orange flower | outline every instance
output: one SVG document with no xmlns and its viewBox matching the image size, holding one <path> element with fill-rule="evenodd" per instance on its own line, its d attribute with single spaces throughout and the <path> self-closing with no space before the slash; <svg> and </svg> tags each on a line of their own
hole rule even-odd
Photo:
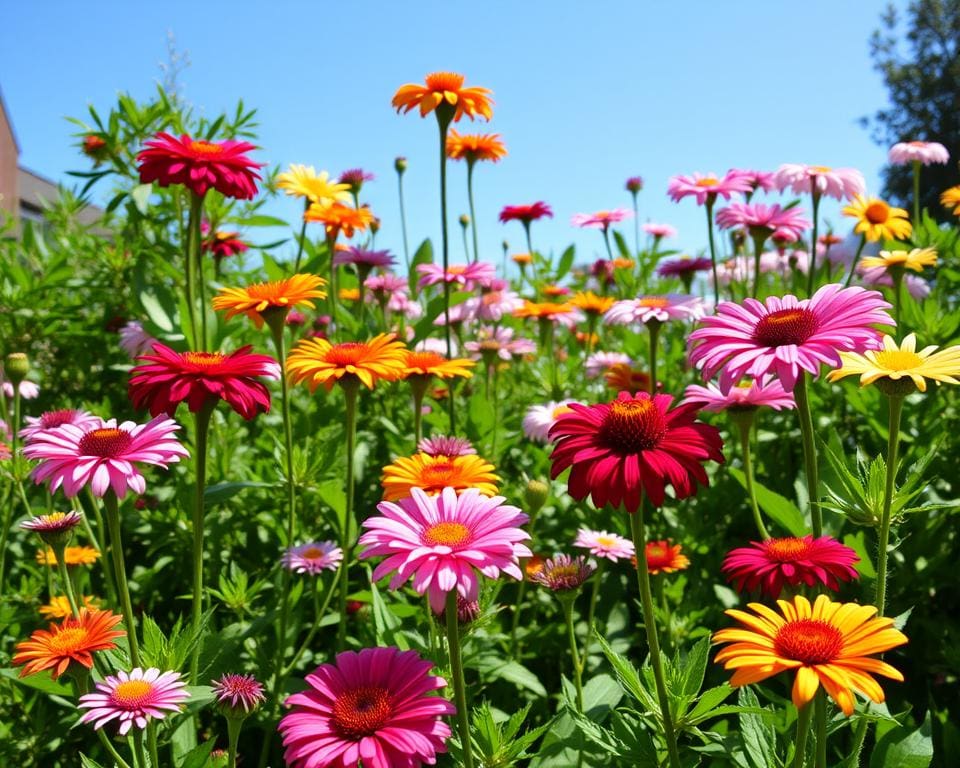
<svg viewBox="0 0 960 768">
<path fill-rule="evenodd" d="M 40 614 L 48 619 L 61 619 L 71 616 L 72 612 L 67 596 L 52 596 L 48 604 L 42 606 L 38 609 Z M 83 596 L 83 607 L 92 610 L 96 610 L 99 602 L 98 599 L 91 596 Z"/>
<path fill-rule="evenodd" d="M 645 546 L 648 574 L 656 575 L 660 573 L 671 573 L 688 568 L 691 561 L 681 553 L 682 545 L 670 545 L 669 541 L 663 540 L 659 541 L 648 541 Z M 636 567 L 636 556 L 633 556 L 632 561 Z"/>
<path fill-rule="evenodd" d="M 575 310 L 571 303 L 562 303 L 544 302 L 538 303 L 525 300 L 523 306 L 513 312 L 514 316 L 520 318 L 531 317 L 549 319 L 553 319 L 559 316 L 569 314 Z"/>
<path fill-rule="evenodd" d="M 556 297 L 568 295 L 570 291 L 570 289 L 564 286 L 556 285 L 548 285 L 543 288 L 544 294 L 550 297 Z"/>
<path fill-rule="evenodd" d="M 477 115 L 489 120 L 492 116 L 492 102 L 489 89 L 478 87 L 464 88 L 464 75 L 447 72 L 437 72 L 426 75 L 425 85 L 413 84 L 405 84 L 398 89 L 392 100 L 392 105 L 399 111 L 409 112 L 418 106 L 421 116 L 425 116 L 445 102 L 455 109 L 452 120 L 457 123 L 465 115 L 472 119 Z"/>
<path fill-rule="evenodd" d="M 392 334 L 381 334 L 366 342 L 352 342 L 332 344 L 327 339 L 315 338 L 300 340 L 287 357 L 287 371 L 294 383 L 307 382 L 311 392 L 315 391 L 318 385 L 323 384 L 326 390 L 330 391 L 336 383 L 361 382 L 372 390 L 378 380 L 394 381 L 404 376 L 405 346 Z"/>
<path fill-rule="evenodd" d="M 411 457 L 401 457 L 385 467 L 381 481 L 384 491 L 384 500 L 395 501 L 409 496 L 411 488 L 416 487 L 431 495 L 439 494 L 444 487 L 452 487 L 458 492 L 470 488 L 477 488 L 483 495 L 494 496 L 498 493 L 496 484 L 500 478 L 493 474 L 494 466 L 475 454 L 451 457 L 442 455 L 433 456 L 420 452 Z"/>
<path fill-rule="evenodd" d="M 516 264 L 520 265 L 524 265 L 532 263 L 532 255 L 529 253 L 519 253 L 511 256 L 511 258 Z"/>
<path fill-rule="evenodd" d="M 434 352 L 405 350 L 405 370 L 402 378 L 422 377 L 428 379 L 433 376 L 445 379 L 457 376 L 468 378 L 472 376 L 471 368 L 476 365 L 475 361 L 467 359 L 448 359 Z"/>
<path fill-rule="evenodd" d="M 311 308 L 315 307 L 312 298 L 326 298 L 326 293 L 319 288 L 325 284 L 323 278 L 310 274 L 296 274 L 288 278 L 277 281 L 255 284 L 240 288 L 222 288 L 217 296 L 213 298 L 212 305 L 215 310 L 227 310 L 226 319 L 242 313 L 252 320 L 257 328 L 261 328 L 266 314 L 279 311 L 284 316 L 293 307 L 302 304 Z"/>
<path fill-rule="evenodd" d="M 360 292 L 359 288 L 341 288 L 338 292 L 338 296 L 341 301 L 358 301 L 360 298 Z"/>
<path fill-rule="evenodd" d="M 479 160 L 497 162 L 508 153 L 498 134 L 460 134 L 455 129 L 451 129 L 447 138 L 446 147 L 447 156 L 453 160 L 466 160 L 471 163 Z"/>
<path fill-rule="evenodd" d="M 578 292 L 567 302 L 581 310 L 587 314 L 597 316 L 602 315 L 614 304 L 615 298 L 600 296 L 591 291 L 585 292 Z"/>
<path fill-rule="evenodd" d="M 546 559 L 543 555 L 535 554 L 524 561 L 524 569 L 528 580 L 533 581 L 533 577 L 543 571 L 544 566 Z"/>
<path fill-rule="evenodd" d="M 14 665 L 24 664 L 21 677 L 50 668 L 52 678 L 56 679 L 66 671 L 73 661 L 89 669 L 93 666 L 92 652 L 117 648 L 113 640 L 126 634 L 123 630 L 112 629 L 123 618 L 108 611 L 90 610 L 82 607 L 79 618 L 68 618 L 60 624 L 51 624 L 48 630 L 36 630 L 29 639 L 18 644 L 12 661 Z"/>
<path fill-rule="evenodd" d="M 631 269 L 635 266 L 635 262 L 632 259 L 620 257 L 621 258 L 616 258 L 612 261 L 614 268 L 619 269 Z"/>
<path fill-rule="evenodd" d="M 356 231 L 365 232 L 372 224 L 375 218 L 367 205 L 357 208 L 338 202 L 333 202 L 328 204 L 312 203 L 304 214 L 305 222 L 318 222 L 324 225 L 327 237 L 335 241 L 341 232 L 347 239 L 352 238 Z"/>
<path fill-rule="evenodd" d="M 641 370 L 634 369 L 627 363 L 617 363 L 610 367 L 604 374 L 607 385 L 615 391 L 628 391 L 634 394 L 638 392 L 649 392 L 650 379 L 649 375 Z"/>
<path fill-rule="evenodd" d="M 102 554 L 96 549 L 89 546 L 71 546 L 65 548 L 64 557 L 66 566 L 93 565 Z M 37 550 L 36 559 L 39 564 L 54 567 L 58 564 L 53 548 L 48 547 L 44 550 Z"/>
</svg>

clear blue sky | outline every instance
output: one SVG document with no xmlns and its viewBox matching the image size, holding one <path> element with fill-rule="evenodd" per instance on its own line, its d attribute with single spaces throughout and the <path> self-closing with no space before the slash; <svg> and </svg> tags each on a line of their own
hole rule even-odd
<svg viewBox="0 0 960 768">
<path fill-rule="evenodd" d="M 185 98 L 206 115 L 232 108 L 238 98 L 259 109 L 261 160 L 273 164 L 304 163 L 335 172 L 357 165 L 377 175 L 363 195 L 384 222 L 378 245 L 402 254 L 393 159 L 402 154 L 410 160 L 405 182 L 411 242 L 439 234 L 435 120 L 394 114 L 389 101 L 396 88 L 441 68 L 465 73 L 469 83 L 492 88 L 496 105 L 491 124 L 462 122 L 461 131 L 499 131 L 511 153 L 498 166 L 479 165 L 475 175 L 481 254 L 499 262 L 501 240 L 509 239 L 512 252 L 524 250 L 520 225 L 501 226 L 495 219 L 502 205 L 546 200 L 557 218 L 535 228 L 535 244 L 543 251 L 577 242 L 579 261 L 602 252 L 598 232 L 573 230 L 568 221 L 573 213 L 631 204 L 622 184 L 629 175 L 644 176 L 640 219 L 672 223 L 681 231 L 674 245 L 690 252 L 706 246 L 704 213 L 689 200 L 673 205 L 664 194 L 671 174 L 742 167 L 773 169 L 783 161 L 861 168 L 871 191 L 877 191 L 886 149 L 875 146 L 856 120 L 885 104 L 885 92 L 868 56 L 868 42 L 884 1 L 780 3 L 767 0 L 647 2 L 439 2 L 177 2 L 15 3 L 8 8 L 0 32 L 0 85 L 22 149 L 21 164 L 57 180 L 86 165 L 72 143 L 65 115 L 83 116 L 87 102 L 106 112 L 120 90 L 148 97 L 165 58 L 168 30 L 192 63 L 182 76 Z M 455 164 L 450 175 L 453 256 L 462 256 L 456 215 L 466 211 L 465 168 Z M 300 206 L 283 199 L 270 211 L 294 220 Z M 825 217 L 837 222 L 836 206 L 824 205 Z M 252 239 L 273 240 L 276 233 L 260 231 Z"/>
</svg>

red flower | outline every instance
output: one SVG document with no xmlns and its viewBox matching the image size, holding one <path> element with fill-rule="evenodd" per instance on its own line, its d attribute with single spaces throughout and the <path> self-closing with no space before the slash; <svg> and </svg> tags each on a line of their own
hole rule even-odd
<svg viewBox="0 0 960 768">
<path fill-rule="evenodd" d="M 162 187 L 181 183 L 201 197 L 212 187 L 226 196 L 239 199 L 252 199 L 257 193 L 256 181 L 261 178 L 256 171 L 261 165 L 251 160 L 245 153 L 256 148 L 251 143 L 231 140 L 220 142 L 194 139 L 184 133 L 179 139 L 165 132 L 160 132 L 153 140 L 145 142 L 146 147 L 137 156 L 141 183 L 156 182 Z"/>
<path fill-rule="evenodd" d="M 93 159 L 98 163 L 104 159 L 109 152 L 106 140 L 95 134 L 87 134 L 83 139 L 81 147 L 84 154 Z"/>
<path fill-rule="evenodd" d="M 514 220 L 520 221 L 526 224 L 544 217 L 553 217 L 553 212 L 549 205 L 541 201 L 532 204 L 524 205 L 505 206 L 501 211 L 499 215 L 499 220 L 504 223 Z"/>
<path fill-rule="evenodd" d="M 218 231 L 203 240 L 201 245 L 204 252 L 210 253 L 217 259 L 233 256 L 244 252 L 249 249 L 249 245 L 240 239 L 239 233 L 227 231 Z"/>
<path fill-rule="evenodd" d="M 583 500 L 590 494 L 596 507 L 624 506 L 628 512 L 636 512 L 644 493 L 656 507 L 663 503 L 666 484 L 672 485 L 677 498 L 685 498 L 696 493 L 697 482 L 706 485 L 709 479 L 700 463 L 707 460 L 723 462 L 722 443 L 717 428 L 696 421 L 697 404 L 681 405 L 669 411 L 673 396 L 622 392 L 614 402 L 587 406 L 576 403 L 569 403 L 570 411 L 561 415 L 548 434 L 556 443 L 552 456 L 551 478 L 555 478 L 568 467 L 572 467 L 567 488 L 574 499 Z"/>
<path fill-rule="evenodd" d="M 203 407 L 220 399 L 224 400 L 245 419 L 250 420 L 260 411 L 269 411 L 271 398 L 265 386 L 253 377 L 279 378 L 279 365 L 270 356 L 250 354 L 251 345 L 246 346 L 228 355 L 218 352 L 189 352 L 179 353 L 160 343 L 154 343 L 153 354 L 138 357 L 146 363 L 133 368 L 128 390 L 135 409 L 147 407 L 153 416 L 165 413 L 172 416 L 180 403 L 186 401 L 191 412 L 197 412 Z"/>
</svg>

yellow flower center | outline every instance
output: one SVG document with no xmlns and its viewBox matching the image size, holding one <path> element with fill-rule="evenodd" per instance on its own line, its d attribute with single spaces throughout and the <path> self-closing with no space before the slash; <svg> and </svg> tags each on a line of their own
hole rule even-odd
<svg viewBox="0 0 960 768">
<path fill-rule="evenodd" d="M 223 149 L 221 145 L 203 140 L 193 140 L 190 144 L 191 151 L 201 154 L 208 155 L 216 155 L 222 153 Z"/>
<path fill-rule="evenodd" d="M 117 428 L 103 428 L 90 431 L 80 439 L 78 447 L 80 454 L 86 456 L 96 456 L 104 458 L 117 458 L 127 449 L 132 439 L 129 433 Z"/>
<path fill-rule="evenodd" d="M 789 537 L 787 538 L 776 538 L 767 540 L 764 544 L 764 550 L 769 557 L 780 562 L 791 562 L 802 558 L 807 555 L 810 549 L 809 542 L 801 538 Z"/>
<path fill-rule="evenodd" d="M 719 185 L 719 180 L 715 177 L 706 177 L 704 178 L 698 179 L 695 183 L 696 186 L 703 187 L 711 187 Z"/>
<path fill-rule="evenodd" d="M 607 548 L 611 548 L 615 545 L 615 541 L 613 537 L 605 536 L 598 536 L 596 540 L 598 544 L 602 547 Z"/>
<path fill-rule="evenodd" d="M 572 410 L 569 406 L 565 405 L 559 405 L 553 409 L 552 414 L 552 419 L 556 420 L 561 414 L 572 412 Z"/>
<path fill-rule="evenodd" d="M 152 684 L 144 680 L 128 680 L 118 684 L 111 695 L 111 703 L 120 707 L 131 710 L 140 709 L 148 703 L 154 689 Z"/>
<path fill-rule="evenodd" d="M 217 367 L 223 362 L 224 354 L 217 352 L 187 352 L 182 354 L 184 362 L 201 367 Z"/>
<path fill-rule="evenodd" d="M 875 361 L 878 367 L 888 370 L 895 371 L 905 371 L 912 370 L 922 365 L 923 360 L 917 353 L 904 350 L 883 350 L 875 353 Z"/>
<path fill-rule="evenodd" d="M 670 300 L 662 297 L 644 297 L 637 300 L 638 306 L 646 308 L 665 308 L 670 306 Z"/>
<path fill-rule="evenodd" d="M 831 167 L 823 166 L 809 166 L 809 172 L 813 174 L 823 174 L 828 173 L 832 170 Z"/>
<path fill-rule="evenodd" d="M 825 621 L 813 619 L 801 619 L 785 623 L 778 631 L 774 640 L 775 652 L 783 658 L 799 661 L 806 665 L 826 664 L 836 659 L 843 647 L 843 634 L 837 627 Z"/>
<path fill-rule="evenodd" d="M 432 525 L 423 531 L 422 538 L 424 543 L 433 546 L 441 545 L 446 546 L 458 546 L 467 542 L 471 536 L 470 528 L 459 522 L 441 522 Z"/>
<path fill-rule="evenodd" d="M 56 654 L 65 655 L 72 653 L 86 645 L 88 634 L 85 629 L 77 627 L 63 629 L 50 637 L 48 641 L 48 647 L 51 652 Z"/>
<path fill-rule="evenodd" d="M 888 221 L 890 217 L 890 207 L 885 202 L 879 201 L 875 201 L 867 206 L 864 211 L 864 216 L 871 224 L 882 224 Z"/>
</svg>

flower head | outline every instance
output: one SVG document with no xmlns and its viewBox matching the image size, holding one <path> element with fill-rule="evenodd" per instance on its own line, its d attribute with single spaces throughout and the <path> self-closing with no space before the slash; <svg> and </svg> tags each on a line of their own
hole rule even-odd
<svg viewBox="0 0 960 768">
<path fill-rule="evenodd" d="M 265 316 L 275 313 L 285 314 L 292 308 L 299 305 L 315 308 L 312 298 L 326 298 L 326 293 L 320 289 L 325 283 L 324 279 L 311 274 L 296 274 L 289 278 L 271 282 L 257 283 L 241 288 L 222 288 L 217 296 L 212 299 L 213 310 L 226 310 L 226 319 L 242 313 L 252 320 L 257 328 L 262 328 Z"/>
<path fill-rule="evenodd" d="M 470 378 L 473 374 L 471 369 L 476 365 L 475 361 L 466 358 L 448 359 L 436 352 L 405 350 L 404 370 L 401 377 L 410 380 L 419 381 L 425 384 L 429 379 L 435 376 L 442 379 L 447 379 L 455 377 Z"/>
<path fill-rule="evenodd" d="M 631 393 L 650 391 L 650 375 L 643 369 L 635 368 L 629 363 L 617 363 L 608 368 L 603 375 L 607 387 L 617 392 L 625 391 Z"/>
<path fill-rule="evenodd" d="M 285 567 L 296 573 L 306 573 L 312 575 L 318 575 L 325 570 L 336 570 L 339 566 L 343 556 L 343 550 L 330 541 L 322 541 L 320 542 L 310 542 L 289 548 L 282 557 L 282 562 Z"/>
<path fill-rule="evenodd" d="M 625 185 L 625 189 L 632 194 L 636 194 L 642 191 L 644 183 L 642 177 L 637 176 L 627 178 Z"/>
<path fill-rule="evenodd" d="M 64 562 L 68 567 L 93 565 L 102 554 L 98 550 L 90 546 L 69 546 L 65 548 L 63 555 Z M 36 552 L 36 559 L 38 564 L 53 567 L 57 567 L 57 553 L 49 546 Z"/>
<path fill-rule="evenodd" d="M 888 157 L 890 163 L 896 165 L 904 165 L 918 162 L 924 165 L 936 164 L 946 164 L 949 160 L 949 154 L 945 146 L 937 142 L 909 141 L 894 144 L 889 150 Z"/>
<path fill-rule="evenodd" d="M 795 408 L 795 401 L 792 393 L 785 391 L 781 382 L 766 375 L 760 379 L 756 379 L 722 388 L 711 382 L 705 386 L 689 385 L 685 390 L 683 403 L 695 403 L 702 410 L 719 412 L 724 411 L 736 412 L 741 411 L 754 410 L 759 407 L 770 407 L 778 411 L 784 408 Z"/>
<path fill-rule="evenodd" d="M 690 563 L 689 559 L 681 552 L 682 544 L 671 545 L 667 540 L 645 542 L 645 554 L 648 573 L 653 576 L 662 573 L 671 573 L 688 568 Z M 635 555 L 632 559 L 634 566 L 638 567 Z"/>
<path fill-rule="evenodd" d="M 865 181 L 861 172 L 852 168 L 832 168 L 824 166 L 813 166 L 801 164 L 782 164 L 775 174 L 775 183 L 780 191 L 790 188 L 795 194 L 812 193 L 815 188 L 817 194 L 832 197 L 838 200 L 850 199 L 865 193 Z"/>
<path fill-rule="evenodd" d="M 450 129 L 447 139 L 446 148 L 447 156 L 453 160 L 465 160 L 469 162 L 484 161 L 498 162 L 507 152 L 499 134 L 461 134 L 454 129 Z"/>
<path fill-rule="evenodd" d="M 178 138 L 161 131 L 152 140 L 145 142 L 145 148 L 137 156 L 138 167 L 141 183 L 157 182 L 162 188 L 174 184 L 182 184 L 202 198 L 211 187 L 227 197 L 245 200 L 252 199 L 257 193 L 256 181 L 261 178 L 256 171 L 262 165 L 251 160 L 245 153 L 256 148 L 248 142 L 230 140 L 218 142 L 192 138 L 184 133 Z"/>
<path fill-rule="evenodd" d="M 694 196 L 697 205 L 712 204 L 720 196 L 729 201 L 732 195 L 750 192 L 754 189 L 750 180 L 742 172 L 731 170 L 722 178 L 711 172 L 704 174 L 696 172 L 690 176 L 678 175 L 671 178 L 668 183 L 668 195 L 675 203 L 688 196 Z"/>
<path fill-rule="evenodd" d="M 395 260 L 388 250 L 370 250 L 352 246 L 342 250 L 338 250 L 333 259 L 334 265 L 343 265 L 347 264 L 354 265 L 366 272 L 374 268 L 387 269 L 395 264 Z"/>
<path fill-rule="evenodd" d="M 375 180 L 375 175 L 360 168 L 353 168 L 342 171 L 338 178 L 338 183 L 347 185 L 353 194 L 358 194 L 362 188 L 364 183 Z"/>
<path fill-rule="evenodd" d="M 406 349 L 402 342 L 397 341 L 394 334 L 380 334 L 366 342 L 350 342 L 331 344 L 327 339 L 313 338 L 300 340 L 287 357 L 287 370 L 294 384 L 306 381 L 312 393 L 321 383 L 329 392 L 336 383 L 350 383 L 358 381 L 372 390 L 378 380 L 393 381 L 402 378 L 406 359 Z"/>
<path fill-rule="evenodd" d="M 912 229 L 909 214 L 905 209 L 892 207 L 878 198 L 856 195 L 852 202 L 842 209 L 842 213 L 857 220 L 853 232 L 863 235 L 870 243 L 886 239 L 894 239 L 903 240 L 911 236 Z"/>
<path fill-rule="evenodd" d="M 881 251 L 875 256 L 866 256 L 861 259 L 860 266 L 865 269 L 876 268 L 882 268 L 890 272 L 896 269 L 907 269 L 917 272 L 922 272 L 924 267 L 934 267 L 937 262 L 937 253 L 935 249 L 929 248 L 915 248 L 909 251 L 902 250 L 892 251 Z"/>
<path fill-rule="evenodd" d="M 492 116 L 492 107 L 491 90 L 480 87 L 464 87 L 464 75 L 448 72 L 436 72 L 426 75 L 425 85 L 413 84 L 406 84 L 400 87 L 392 98 L 392 105 L 399 111 L 408 112 L 418 107 L 422 118 L 445 103 L 454 109 L 452 117 L 453 122 L 459 122 L 464 115 L 473 120 L 477 115 L 489 121 Z"/>
<path fill-rule="evenodd" d="M 126 323 L 119 331 L 120 340 L 119 341 L 120 346 L 127 354 L 131 358 L 135 358 L 140 355 L 151 350 L 153 345 L 157 341 L 143 327 L 139 321 L 131 320 Z"/>
<path fill-rule="evenodd" d="M 596 569 L 586 561 L 585 557 L 580 555 L 573 558 L 565 554 L 559 554 L 543 562 L 542 568 L 531 576 L 531 580 L 548 588 L 554 592 L 567 592 L 578 590 Z"/>
<path fill-rule="evenodd" d="M 328 171 L 316 172 L 313 166 L 291 164 L 288 170 L 276 176 L 276 187 L 289 196 L 307 199 L 312 203 L 328 204 L 334 202 L 344 202 L 350 199 L 349 184 L 331 181 Z"/>
<path fill-rule="evenodd" d="M 191 695 L 185 690 L 186 684 L 175 671 L 162 672 L 156 668 L 134 668 L 128 673 L 122 670 L 115 676 L 111 675 L 96 684 L 96 692 L 81 695 L 77 707 L 88 710 L 81 718 L 81 722 L 93 722 L 95 731 L 114 719 L 119 721 L 118 734 L 124 735 L 133 727 L 145 729 L 150 719 L 164 719 L 169 712 L 180 712 L 182 705 Z"/>
<path fill-rule="evenodd" d="M 799 708 L 809 705 L 821 684 L 847 717 L 853 713 L 855 702 L 853 691 L 860 691 L 877 704 L 884 701 L 884 692 L 871 675 L 878 674 L 901 682 L 904 678 L 894 667 L 870 655 L 884 652 L 907 642 L 907 637 L 893 627 L 893 618 L 874 617 L 878 610 L 872 606 L 834 602 L 825 595 L 819 595 L 813 605 L 804 596 L 795 596 L 792 601 L 778 600 L 779 612 L 757 602 L 747 605 L 752 612 L 731 609 L 725 612 L 744 626 L 717 631 L 712 638 L 715 643 L 732 643 L 715 655 L 715 661 L 735 671 L 729 683 L 735 687 L 756 683 L 788 670 L 796 670 L 792 693 L 793 703 Z"/>
<path fill-rule="evenodd" d="M 776 232 L 797 240 L 804 231 L 811 227 L 811 222 L 803 216 L 802 211 L 796 207 L 783 209 L 777 204 L 771 205 L 735 202 L 717 212 L 716 221 L 718 226 L 723 229 L 743 227 L 752 235 L 763 235 L 768 236 Z"/>
<path fill-rule="evenodd" d="M 226 673 L 216 680 L 211 681 L 213 693 L 216 701 L 226 713 L 245 716 L 257 709 L 266 699 L 263 685 L 252 675 Z"/>
<path fill-rule="evenodd" d="M 613 533 L 605 531 L 597 531 L 581 528 L 577 533 L 574 546 L 588 549 L 590 553 L 596 557 L 606 558 L 613 562 L 632 557 L 636 551 L 634 545 L 630 540 Z"/>
<path fill-rule="evenodd" d="M 703 315 L 704 305 L 702 298 L 675 294 L 644 296 L 633 299 L 616 301 L 604 316 L 604 324 L 624 324 L 657 322 L 662 323 L 670 320 L 697 319 Z"/>
<path fill-rule="evenodd" d="M 69 599 L 64 595 L 56 595 L 51 597 L 48 603 L 39 607 L 38 612 L 45 618 L 49 620 L 54 619 L 61 619 L 72 617 L 72 607 L 70 606 Z M 84 595 L 80 606 L 91 611 L 98 610 L 99 603 L 99 599 L 89 595 Z"/>
<path fill-rule="evenodd" d="M 315 222 L 323 224 L 327 237 L 333 240 L 337 239 L 341 233 L 348 239 L 352 238 L 356 232 L 364 232 L 374 223 L 374 216 L 368 206 L 355 207 L 339 202 L 334 201 L 329 203 L 312 203 L 304 214 L 304 220 L 308 222 Z"/>
<path fill-rule="evenodd" d="M 345 768 L 363 763 L 364 768 L 417 768 L 424 764 L 435 765 L 437 754 L 447 751 L 445 743 L 452 733 L 441 717 L 456 713 L 454 705 L 442 697 L 430 693 L 447 685 L 444 679 L 430 674 L 432 662 L 422 659 L 416 651 L 402 651 L 394 647 L 378 647 L 339 653 L 333 664 L 323 664 L 306 677 L 307 690 L 287 697 L 286 704 L 290 709 L 278 726 L 285 747 L 284 762 L 292 768 Z"/>
<path fill-rule="evenodd" d="M 450 436 L 436 436 L 421 439 L 417 446 L 418 451 L 432 457 L 441 456 L 451 457 L 473 455 L 477 453 L 470 441 L 465 438 Z"/>
<path fill-rule="evenodd" d="M 417 284 L 422 287 L 438 284 L 447 283 L 462 287 L 464 291 L 473 291 L 479 283 L 490 280 L 495 276 L 495 267 L 491 264 L 483 262 L 473 262 L 468 264 L 450 264 L 445 272 L 441 265 L 430 263 L 417 265 L 416 269 L 422 276 Z"/>
<path fill-rule="evenodd" d="M 95 134 L 88 134 L 83 137 L 81 148 L 83 153 L 92 159 L 98 164 L 109 154 L 107 142 L 102 136 Z"/>
<path fill-rule="evenodd" d="M 672 260 L 667 260 L 660 263 L 657 268 L 657 274 L 661 277 L 677 277 L 683 279 L 686 277 L 692 277 L 695 273 L 710 270 L 711 266 L 710 258 L 702 257 L 695 258 L 690 256 L 682 256 Z"/>
<path fill-rule="evenodd" d="M 598 295 L 591 291 L 584 292 L 579 291 L 570 298 L 568 303 L 590 316 L 600 316 L 607 312 L 613 305 L 616 300 L 612 297 L 602 296 Z"/>
<path fill-rule="evenodd" d="M 222 231 L 218 230 L 202 240 L 201 245 L 202 252 L 210 253 L 216 260 L 237 255 L 249 251 L 249 245 L 240 239 L 239 233 L 234 231 Z"/>
<path fill-rule="evenodd" d="M 536 442 L 548 443 L 548 433 L 559 416 L 570 411 L 569 405 L 573 400 L 567 399 L 558 402 L 552 401 L 545 404 L 536 404 L 529 407 L 523 417 L 522 426 L 524 434 L 530 439 Z"/>
<path fill-rule="evenodd" d="M 62 546 L 68 541 L 74 528 L 82 522 L 82 515 L 74 510 L 66 513 L 58 512 L 37 516 L 21 523 L 20 527 L 26 530 L 36 532 L 44 542 L 52 546 Z"/>
<path fill-rule="evenodd" d="M 668 224 L 649 222 L 640 226 L 645 233 L 658 240 L 670 237 L 674 237 L 678 234 L 676 228 Z"/>
<path fill-rule="evenodd" d="M 946 189 L 941 195 L 940 198 L 941 205 L 952 211 L 955 216 L 960 216 L 960 185 Z"/>
<path fill-rule="evenodd" d="M 594 213 L 579 213 L 574 215 L 571 219 L 571 225 L 582 228 L 593 228 L 606 230 L 613 224 L 619 223 L 629 219 L 633 216 L 632 212 L 626 209 L 620 208 L 598 211 Z"/>
<path fill-rule="evenodd" d="M 898 389 L 893 383 L 908 379 L 920 392 L 926 392 L 926 379 L 941 383 L 958 384 L 960 375 L 960 344 L 939 351 L 935 345 L 916 351 L 916 335 L 912 333 L 907 335 L 899 346 L 891 336 L 884 335 L 881 350 L 868 350 L 862 354 L 845 352 L 840 353 L 841 367 L 830 372 L 827 377 L 829 381 L 835 381 L 850 375 L 859 375 L 861 387 L 878 381 L 887 383 L 887 388 Z"/>
<path fill-rule="evenodd" d="M 123 618 L 108 611 L 91 610 L 83 607 L 78 617 L 68 617 L 60 624 L 51 624 L 47 630 L 38 630 L 32 633 L 30 639 L 17 644 L 12 662 L 15 666 L 24 665 L 20 673 L 21 677 L 49 669 L 53 680 L 65 673 L 73 662 L 89 670 L 94 666 L 92 652 L 117 648 L 114 640 L 125 635 L 125 631 L 113 629 Z"/>
<path fill-rule="evenodd" d="M 527 226 L 532 222 L 545 217 L 552 218 L 554 214 L 550 206 L 541 200 L 534 203 L 522 205 L 512 205 L 504 206 L 501 210 L 498 217 L 500 222 L 505 223 L 512 221 L 519 221 Z"/>
<path fill-rule="evenodd" d="M 765 192 L 769 192 L 776 188 L 775 175 L 773 172 L 760 171 L 749 169 L 735 169 L 734 171 L 751 185 L 752 191 L 755 192 L 759 189 Z"/>
<path fill-rule="evenodd" d="M 487 496 L 496 496 L 499 477 L 494 474 L 494 466 L 475 454 L 464 454 L 452 456 L 440 454 L 432 456 L 422 452 L 409 457 L 401 457 L 384 467 L 381 481 L 384 491 L 384 500 L 395 501 L 408 495 L 414 487 L 434 495 L 449 487 L 459 492 L 474 488 Z"/>
<path fill-rule="evenodd" d="M 599 351 L 591 354 L 587 359 L 585 367 L 586 374 L 588 378 L 595 378 L 604 373 L 616 365 L 625 365 L 630 366 L 632 362 L 629 356 L 624 353 L 614 352 Z"/>
</svg>

